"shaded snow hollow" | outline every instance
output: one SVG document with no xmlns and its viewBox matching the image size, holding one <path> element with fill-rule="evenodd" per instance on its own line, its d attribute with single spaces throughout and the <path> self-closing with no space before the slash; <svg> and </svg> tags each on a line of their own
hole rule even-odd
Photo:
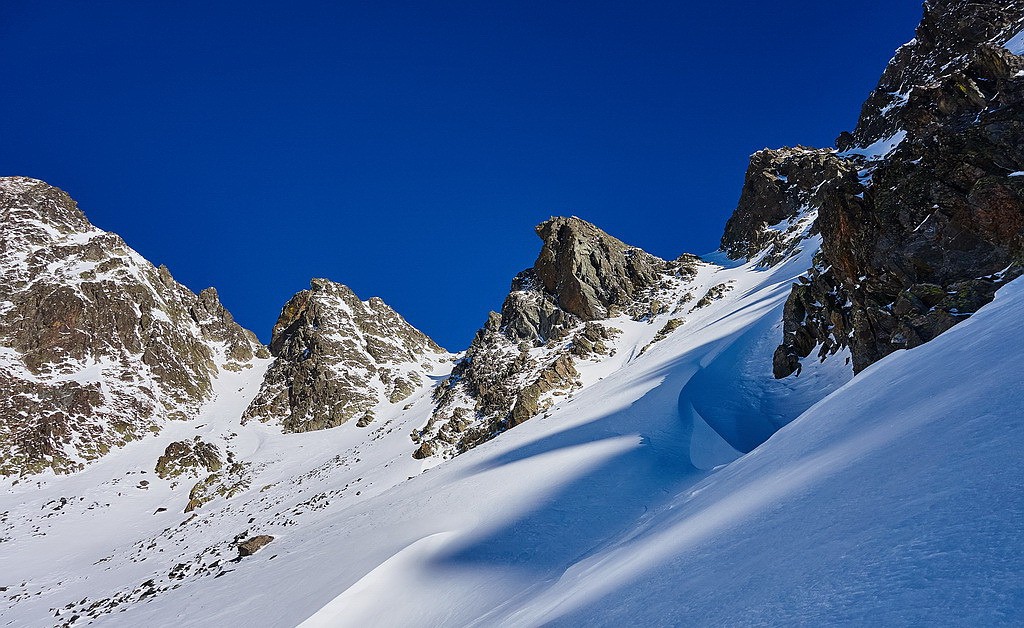
<svg viewBox="0 0 1024 628">
<path fill-rule="evenodd" d="M 1018 55 L 1024 55 L 1024 29 L 1004 44 L 1004 47 L 1013 54 Z"/>
</svg>

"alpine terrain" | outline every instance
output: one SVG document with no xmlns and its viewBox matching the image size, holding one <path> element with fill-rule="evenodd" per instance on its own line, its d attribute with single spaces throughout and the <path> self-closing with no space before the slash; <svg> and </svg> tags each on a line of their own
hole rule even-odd
<svg viewBox="0 0 1024 628">
<path fill-rule="evenodd" d="M 234 321 L 211 287 L 196 295 L 114 235 L 94 227 L 66 192 L 31 177 L 0 177 L 0 496 L 0 626 L 428 626 L 877 624 L 986 626 L 1024 623 L 1024 424 L 1024 159 L 1024 0 L 928 0 L 916 37 L 897 51 L 852 130 L 839 135 L 835 147 L 765 149 L 754 154 L 718 252 L 660 259 L 577 217 L 553 217 L 537 226 L 538 256 L 512 283 L 464 351 L 448 353 L 377 297 L 365 299 L 341 283 L 317 278 L 284 304 L 268 347 Z"/>
</svg>

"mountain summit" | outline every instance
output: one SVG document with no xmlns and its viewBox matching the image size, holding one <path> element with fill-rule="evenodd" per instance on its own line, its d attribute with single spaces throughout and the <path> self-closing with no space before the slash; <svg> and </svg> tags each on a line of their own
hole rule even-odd
<svg viewBox="0 0 1024 628">
<path fill-rule="evenodd" d="M 429 338 L 414 328 L 379 298 L 362 301 L 346 286 L 324 279 L 313 279 L 309 290 L 300 291 L 285 305 L 273 331 L 270 349 L 275 359 L 268 370 L 258 394 L 242 416 L 243 420 L 278 421 L 286 432 L 301 432 L 335 427 L 355 418 L 364 426 L 373 421 L 375 408 L 380 404 L 399 404 L 429 381 L 428 376 L 447 354 Z"/>
<path fill-rule="evenodd" d="M 534 265 L 515 276 L 500 313 L 491 313 L 463 357 L 436 392 L 437 405 L 426 425 L 412 434 L 419 446 L 416 457 L 459 454 L 545 411 L 558 397 L 573 393 L 584 385 L 577 367 L 584 363 L 599 362 L 615 354 L 615 340 L 626 321 L 652 322 L 656 316 L 679 312 L 694 297 L 689 283 L 703 264 L 696 256 L 683 256 L 671 263 L 622 242 L 578 217 L 555 217 L 535 227 L 543 243 Z"/>
<path fill-rule="evenodd" d="M 267 351 L 252 333 L 239 327 L 221 304 L 213 288 L 196 295 L 175 281 L 165 267 L 156 268 L 127 246 L 121 238 L 93 227 L 67 193 L 40 181 L 22 177 L 0 178 L 0 346 L 0 380 L 6 393 L 0 401 L 0 474 L 32 474 L 48 468 L 66 474 L 118 447 L 160 431 L 167 421 L 194 417 L 200 405 L 211 398 L 213 381 L 221 370 L 247 368 Z"/>
</svg>

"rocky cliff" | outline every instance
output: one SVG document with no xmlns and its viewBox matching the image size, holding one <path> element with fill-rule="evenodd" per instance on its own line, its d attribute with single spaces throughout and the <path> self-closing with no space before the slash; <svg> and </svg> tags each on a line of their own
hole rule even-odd
<svg viewBox="0 0 1024 628">
<path fill-rule="evenodd" d="M 221 368 L 245 369 L 251 360 L 267 353 L 254 335 L 238 326 L 210 288 L 197 296 L 175 281 L 165 267 L 156 268 L 127 246 L 120 237 L 93 227 L 67 193 L 40 181 L 21 177 L 0 178 L 0 385 L 5 393 L 0 400 L 0 475 L 31 474 L 48 468 L 60 473 L 79 470 L 86 462 L 130 441 L 158 432 L 166 420 L 189 418 L 211 394 L 211 383 Z"/>
<path fill-rule="evenodd" d="M 361 427 L 373 421 L 375 408 L 380 404 L 399 404 L 429 380 L 427 375 L 435 370 L 435 364 L 447 359 L 447 353 L 378 298 L 362 301 L 346 286 L 323 279 L 312 279 L 310 289 L 299 292 L 286 304 L 274 328 L 270 348 L 274 358 L 258 394 L 243 415 L 242 421 L 255 420 L 279 423 L 286 432 L 302 432 L 335 427 L 354 418 Z"/>
<path fill-rule="evenodd" d="M 1024 3 L 1017 1 L 960 1 L 928 2 L 916 39 L 899 49 L 864 107 L 856 130 L 839 136 L 837 150 L 789 149 L 757 153 L 752 159 L 737 212 L 730 221 L 721 244 L 734 257 L 751 257 L 773 244 L 760 235 L 768 224 L 803 213 L 816 217 L 814 229 L 821 236 L 821 249 L 814 268 L 794 287 L 786 307 L 783 342 L 774 356 L 774 374 L 782 378 L 800 370 L 800 360 L 814 353 L 821 359 L 849 345 L 857 372 L 895 350 L 921 345 L 961 321 L 992 299 L 997 287 L 1020 274 L 1024 244 L 1024 58 L 1014 39 L 1024 28 Z"/>
<path fill-rule="evenodd" d="M 624 243 L 578 217 L 556 217 L 537 226 L 536 231 L 543 244 L 534 266 L 516 275 L 500 313 L 492 312 L 449 378 L 435 391 L 436 406 L 427 424 L 413 435 L 419 457 L 455 455 L 467 450 L 543 412 L 559 396 L 565 395 L 581 386 L 576 366 L 582 360 L 598 360 L 614 351 L 610 343 L 620 331 L 605 320 L 623 316 L 641 319 L 666 312 L 693 298 L 682 287 L 701 263 L 695 256 L 684 256 L 670 263 Z"/>
</svg>

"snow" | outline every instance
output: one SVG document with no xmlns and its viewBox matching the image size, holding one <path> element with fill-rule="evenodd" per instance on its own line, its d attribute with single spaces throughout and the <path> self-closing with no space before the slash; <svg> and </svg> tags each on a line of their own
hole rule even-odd
<svg viewBox="0 0 1024 628">
<path fill-rule="evenodd" d="M 1022 30 L 1004 44 L 1004 47 L 1013 54 L 1018 55 L 1024 55 L 1024 30 Z"/>
<path fill-rule="evenodd" d="M 1010 177 L 1017 177 L 1024 176 L 1024 171 L 1017 171 L 1007 175 Z"/>
<path fill-rule="evenodd" d="M 881 159 L 892 153 L 907 137 L 907 132 L 904 130 L 899 130 L 891 136 L 877 140 L 877 141 L 865 147 L 851 149 L 843 152 L 837 153 L 838 157 L 862 156 L 872 161 Z"/>
<path fill-rule="evenodd" d="M 549 468 L 559 480 L 556 494 L 541 493 L 530 510 L 508 520 L 488 521 L 482 533 L 466 535 L 459 524 L 445 526 L 437 513 L 417 536 L 311 616 L 302 626 L 401 625 L 407 622 L 441 625 L 662 625 L 951 623 L 990 626 L 1018 616 L 1024 600 L 1018 520 L 1024 513 L 1024 472 L 1014 462 L 1024 437 L 1019 369 L 1024 342 L 1015 332 L 1024 300 L 1024 281 L 1003 288 L 995 303 L 959 327 L 924 347 L 890 356 L 812 408 L 754 452 L 711 474 L 686 469 L 685 456 L 665 450 L 661 468 L 643 466 L 643 442 L 615 457 L 585 449 L 586 437 L 568 438 L 561 432 L 531 440 L 499 459 L 519 486 L 537 481 L 531 475 Z M 494 494 L 464 491 L 470 502 L 461 506 L 489 520 Z M 563 479 L 565 463 L 549 459 L 555 455 L 600 461 Z M 461 481 L 482 468 L 495 475 L 504 469 L 491 462 L 455 475 Z M 460 492 L 444 490 L 437 476 L 432 494 L 447 502 Z M 621 443 L 621 436 L 606 438 L 609 449 Z M 934 364 L 958 364 L 937 373 Z"/>
<path fill-rule="evenodd" d="M 409 432 L 423 424 L 433 406 L 428 382 L 405 405 L 383 406 L 374 424 L 298 434 L 238 418 L 258 389 L 269 360 L 218 376 L 215 397 L 195 420 L 170 423 L 160 435 L 130 444 L 71 476 L 0 480 L 0 587 L 0 625 L 47 625 L 62 622 L 98 601 L 117 601 L 101 625 L 436 626 L 507 625 L 994 624 L 1011 622 L 1024 609 L 1019 522 L 1024 514 L 1024 471 L 1015 461 L 1024 442 L 1024 390 L 1020 378 L 1024 339 L 1018 332 L 1024 279 L 1009 284 L 979 313 L 925 346 L 891 355 L 853 379 L 846 354 L 805 362 L 800 377 L 773 380 L 770 357 L 781 336 L 781 312 L 793 280 L 811 265 L 816 239 L 792 259 L 769 269 L 753 263 L 703 264 L 692 282 L 697 295 L 723 282 L 734 289 L 704 308 L 687 312 L 685 325 L 640 354 L 671 313 L 648 322 L 614 319 L 607 324 L 622 328 L 613 358 L 578 365 L 585 387 L 547 412 L 448 462 L 413 460 Z M 155 477 L 154 462 L 169 442 L 196 437 L 232 450 L 252 475 L 249 489 L 183 514 L 195 476 L 175 483 Z M 272 534 L 276 540 L 255 555 L 234 563 L 236 535 Z M 439 358 L 430 377 L 441 379 L 452 364 Z M 162 591 L 145 596 L 139 586 L 151 579 Z M 188 566 L 182 579 L 168 577 L 179 564 Z"/>
<path fill-rule="evenodd" d="M 910 97 L 909 91 L 907 92 L 890 92 L 888 95 L 892 97 L 892 101 L 881 109 L 878 113 L 883 116 L 888 114 L 893 110 L 901 108 L 906 105 Z"/>
</svg>

